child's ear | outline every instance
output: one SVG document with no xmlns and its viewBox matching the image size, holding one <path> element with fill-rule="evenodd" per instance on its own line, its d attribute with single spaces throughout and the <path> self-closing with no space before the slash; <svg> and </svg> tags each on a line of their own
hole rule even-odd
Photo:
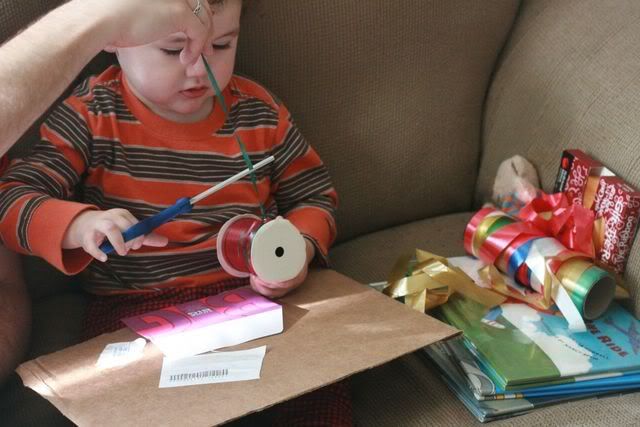
<svg viewBox="0 0 640 427">
<path fill-rule="evenodd" d="M 105 51 L 109 53 L 117 53 L 117 47 L 116 47 L 112 45 L 108 45 L 104 48 L 104 52 Z"/>
</svg>

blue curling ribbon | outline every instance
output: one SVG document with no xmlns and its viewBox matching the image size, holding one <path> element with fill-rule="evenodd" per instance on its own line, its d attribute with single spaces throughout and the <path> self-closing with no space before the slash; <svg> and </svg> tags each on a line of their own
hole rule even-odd
<svg viewBox="0 0 640 427">
<path fill-rule="evenodd" d="M 532 245 L 535 239 L 532 239 L 527 242 L 519 247 L 512 255 L 509 260 L 508 265 L 508 276 L 516 278 L 516 273 L 519 268 L 525 261 L 528 255 Z"/>
</svg>

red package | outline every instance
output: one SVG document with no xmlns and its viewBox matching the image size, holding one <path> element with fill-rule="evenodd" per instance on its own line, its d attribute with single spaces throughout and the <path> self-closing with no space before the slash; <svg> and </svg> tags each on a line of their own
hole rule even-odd
<svg viewBox="0 0 640 427">
<path fill-rule="evenodd" d="M 554 192 L 564 192 L 569 200 L 570 204 L 580 204 L 589 209 L 593 208 L 595 201 L 595 196 L 601 176 L 613 176 L 614 174 L 601 163 L 586 154 L 580 150 L 565 150 L 563 153 L 560 168 L 556 180 Z"/>
<path fill-rule="evenodd" d="M 640 212 L 640 192 L 635 189 L 616 176 L 600 177 L 599 185 L 595 197 L 596 202 L 594 208 L 596 219 L 594 226 L 594 241 L 596 248 L 596 259 L 609 266 L 618 273 L 623 273 L 633 242 L 637 229 Z"/>
</svg>

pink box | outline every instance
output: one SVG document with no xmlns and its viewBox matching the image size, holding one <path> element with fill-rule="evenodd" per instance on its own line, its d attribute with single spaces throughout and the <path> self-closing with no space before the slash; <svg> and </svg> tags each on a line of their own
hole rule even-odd
<svg viewBox="0 0 640 427">
<path fill-rule="evenodd" d="M 168 357 L 186 357 L 224 347 L 235 345 L 255 339 L 283 332 L 283 321 L 282 306 L 256 293 L 248 287 L 244 287 L 200 299 L 127 318 L 121 320 L 132 330 L 153 342 Z"/>
</svg>

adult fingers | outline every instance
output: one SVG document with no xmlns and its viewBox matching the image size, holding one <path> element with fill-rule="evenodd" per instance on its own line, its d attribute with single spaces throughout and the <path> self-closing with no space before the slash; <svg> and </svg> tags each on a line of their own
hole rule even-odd
<svg viewBox="0 0 640 427">
<path fill-rule="evenodd" d="M 190 64 L 197 60 L 201 53 L 212 54 L 212 48 L 208 42 L 212 31 L 211 25 L 213 21 L 212 16 L 213 16 L 211 8 L 207 0 L 186 0 L 191 11 L 185 13 L 185 32 L 188 38 L 185 46 L 180 55 L 180 59 L 183 64 Z M 197 11 L 199 3 L 199 10 L 197 14 L 193 11 Z"/>
</svg>

